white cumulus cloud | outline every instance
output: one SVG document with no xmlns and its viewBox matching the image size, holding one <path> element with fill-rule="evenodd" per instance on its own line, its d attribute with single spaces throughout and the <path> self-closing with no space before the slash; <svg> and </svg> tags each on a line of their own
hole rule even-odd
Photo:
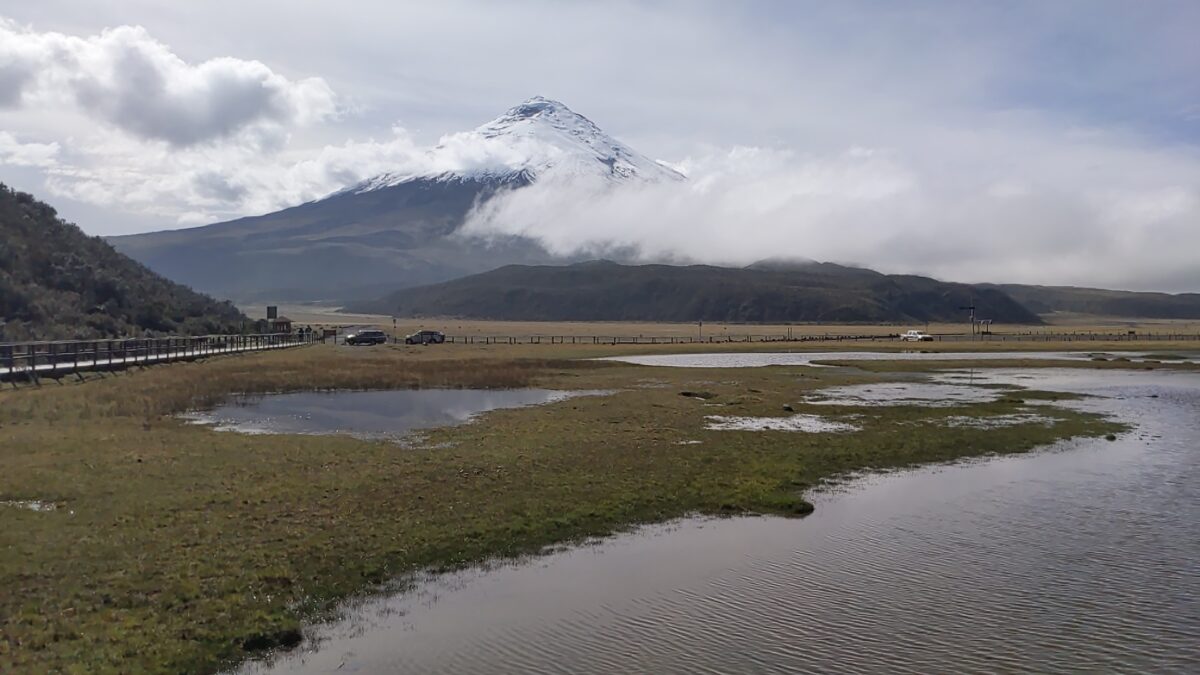
<svg viewBox="0 0 1200 675">
<path fill-rule="evenodd" d="M 49 108 L 71 104 L 85 114 L 135 136 L 185 146 L 229 137 L 250 130 L 268 134 L 282 126 L 312 123 L 337 113 L 337 98 L 322 78 L 288 79 L 260 62 L 224 57 L 189 64 L 139 26 L 119 26 L 85 38 L 54 32 L 39 32 L 0 18 L 0 105 L 11 107 Z"/>
<path fill-rule="evenodd" d="M 56 165 L 60 147 L 58 143 L 21 142 L 12 133 L 0 131 L 0 163 L 24 167 L 50 168 Z"/>
</svg>

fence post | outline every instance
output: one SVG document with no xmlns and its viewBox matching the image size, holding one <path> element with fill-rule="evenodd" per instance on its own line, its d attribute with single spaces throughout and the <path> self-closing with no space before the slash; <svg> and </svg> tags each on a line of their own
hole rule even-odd
<svg viewBox="0 0 1200 675">
<path fill-rule="evenodd" d="M 37 373 L 37 347 L 31 345 L 29 352 L 31 357 L 31 375 L 34 382 L 40 386 L 40 380 Z"/>
</svg>

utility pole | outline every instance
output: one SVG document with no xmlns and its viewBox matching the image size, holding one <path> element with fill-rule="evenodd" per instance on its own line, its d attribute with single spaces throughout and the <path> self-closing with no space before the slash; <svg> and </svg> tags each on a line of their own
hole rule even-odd
<svg viewBox="0 0 1200 675">
<path fill-rule="evenodd" d="M 975 312 L 976 308 L 972 297 L 968 306 L 960 306 L 959 310 L 969 310 L 969 319 L 971 326 L 971 333 L 973 337 L 976 333 Z"/>
<path fill-rule="evenodd" d="M 702 342 L 703 336 L 703 322 L 704 321 L 700 320 L 698 322 L 699 338 Z"/>
</svg>

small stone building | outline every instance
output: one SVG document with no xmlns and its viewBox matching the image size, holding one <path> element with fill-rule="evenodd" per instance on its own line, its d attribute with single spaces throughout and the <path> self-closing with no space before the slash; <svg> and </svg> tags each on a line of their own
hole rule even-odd
<svg viewBox="0 0 1200 675">
<path fill-rule="evenodd" d="M 267 320 L 268 328 L 267 332 L 275 334 L 282 333 L 292 333 L 292 322 L 289 318 L 282 316 Z"/>
</svg>

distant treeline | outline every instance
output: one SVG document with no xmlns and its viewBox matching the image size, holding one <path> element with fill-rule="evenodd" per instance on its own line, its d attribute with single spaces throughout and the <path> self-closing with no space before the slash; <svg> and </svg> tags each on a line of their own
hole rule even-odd
<svg viewBox="0 0 1200 675">
<path fill-rule="evenodd" d="M 245 316 L 229 302 L 221 302 L 170 281 L 116 251 L 101 238 L 88 236 L 77 227 L 60 219 L 53 208 L 29 195 L 0 184 L 0 340 L 41 340 L 154 335 L 159 334 L 204 334 L 240 331 Z"/>
</svg>

